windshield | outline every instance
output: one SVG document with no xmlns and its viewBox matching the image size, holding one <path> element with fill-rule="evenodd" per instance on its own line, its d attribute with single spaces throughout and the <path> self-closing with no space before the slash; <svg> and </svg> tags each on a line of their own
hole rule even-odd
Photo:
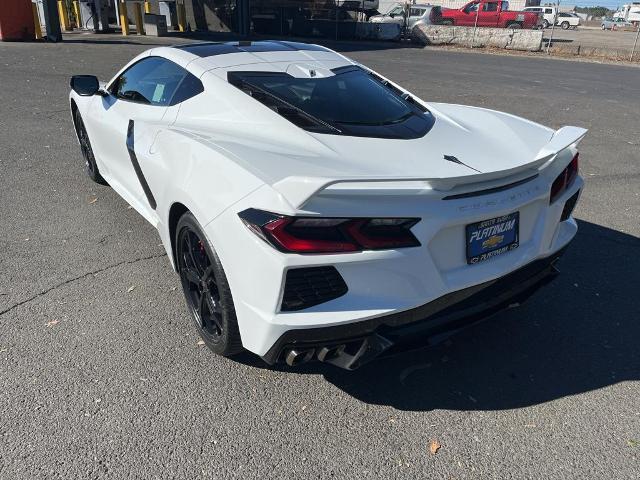
<svg viewBox="0 0 640 480">
<path fill-rule="evenodd" d="M 286 73 L 266 72 L 229 72 L 229 81 L 284 117 L 304 128 L 315 131 L 331 130 L 331 133 L 338 133 L 362 136 L 379 136 L 399 138 L 416 138 L 425 134 L 433 123 L 433 119 L 427 109 L 412 98 L 374 74 L 354 66 L 333 69 L 334 75 L 323 77 L 295 77 Z"/>
</svg>

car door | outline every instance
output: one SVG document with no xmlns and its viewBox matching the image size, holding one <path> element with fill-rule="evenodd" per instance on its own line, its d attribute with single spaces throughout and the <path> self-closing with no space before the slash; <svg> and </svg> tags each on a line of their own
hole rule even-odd
<svg viewBox="0 0 640 480">
<path fill-rule="evenodd" d="M 146 131 L 152 131 L 154 126 L 161 127 L 174 122 L 177 109 L 171 107 L 173 97 L 176 90 L 188 73 L 175 63 L 160 57 L 146 57 L 133 65 L 123 72 L 108 86 L 106 94 L 93 103 L 91 115 L 94 134 L 92 141 L 96 146 L 96 151 L 112 185 L 123 196 L 137 207 L 148 206 L 148 194 L 145 190 L 144 174 L 137 163 L 133 141 L 135 124 L 146 125 Z"/>
<path fill-rule="evenodd" d="M 460 17 L 460 18 L 457 24 L 463 26 L 474 26 L 476 21 L 476 17 L 478 16 L 478 22 L 479 20 L 479 14 L 478 10 L 479 6 L 479 2 L 473 2 L 475 3 L 469 4 L 465 7 L 463 11 L 464 15 Z"/>
<path fill-rule="evenodd" d="M 407 22 L 407 27 L 409 30 L 414 26 L 416 22 L 422 18 L 424 14 L 426 9 L 413 7 L 409 9 L 409 16 Z"/>
<path fill-rule="evenodd" d="M 555 14 L 553 9 L 551 8 L 545 8 L 544 11 L 544 19 L 547 20 L 550 25 L 554 23 L 555 19 Z"/>
<path fill-rule="evenodd" d="M 404 7 L 400 5 L 398 5 L 392 10 L 388 13 L 388 18 L 390 18 L 391 19 L 384 23 L 395 23 L 401 25 L 403 25 L 404 21 Z"/>
<path fill-rule="evenodd" d="M 497 1 L 495 2 L 487 2 L 482 4 L 482 9 L 478 17 L 478 26 L 495 27 L 498 23 L 498 5 Z"/>
</svg>

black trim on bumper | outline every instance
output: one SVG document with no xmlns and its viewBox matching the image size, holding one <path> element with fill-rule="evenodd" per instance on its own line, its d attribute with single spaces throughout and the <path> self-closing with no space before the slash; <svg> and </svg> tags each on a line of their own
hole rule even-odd
<svg viewBox="0 0 640 480">
<path fill-rule="evenodd" d="M 311 349 L 325 361 L 350 370 L 354 369 L 382 354 L 426 346 L 435 343 L 465 327 L 483 320 L 515 303 L 521 303 L 541 287 L 551 281 L 558 272 L 554 265 L 564 252 L 566 247 L 549 257 L 537 260 L 503 277 L 445 295 L 424 305 L 409 310 L 349 324 L 309 329 L 296 329 L 285 332 L 262 358 L 271 365 L 283 360 L 287 353 L 294 349 L 299 352 Z M 324 354 L 329 349 L 335 353 L 331 358 Z"/>
</svg>

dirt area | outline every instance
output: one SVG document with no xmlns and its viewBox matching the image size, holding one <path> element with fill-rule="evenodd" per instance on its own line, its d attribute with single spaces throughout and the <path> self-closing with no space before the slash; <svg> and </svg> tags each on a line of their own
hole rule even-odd
<svg viewBox="0 0 640 480">
<path fill-rule="evenodd" d="M 551 47 L 554 53 L 562 53 L 610 58 L 614 59 L 618 58 L 628 60 L 632 51 L 636 35 L 635 31 L 613 31 L 590 27 L 580 27 L 575 30 L 563 30 L 559 28 L 554 29 Z M 544 31 L 544 49 L 552 35 L 551 28 Z M 640 45 L 637 45 L 634 58 L 637 62 L 640 58 Z"/>
</svg>

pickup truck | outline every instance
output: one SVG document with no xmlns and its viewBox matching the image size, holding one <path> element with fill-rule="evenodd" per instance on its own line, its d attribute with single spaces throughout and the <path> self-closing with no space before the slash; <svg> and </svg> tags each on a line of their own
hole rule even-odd
<svg viewBox="0 0 640 480">
<path fill-rule="evenodd" d="M 529 12 L 525 12 L 509 11 L 509 2 L 506 0 L 475 0 L 468 3 L 460 9 L 453 9 L 443 8 L 441 19 L 439 23 L 444 25 L 467 26 L 473 26 L 477 24 L 478 27 L 518 28 L 525 28 L 529 29 L 538 28 L 542 21 L 537 13 Z"/>
</svg>

